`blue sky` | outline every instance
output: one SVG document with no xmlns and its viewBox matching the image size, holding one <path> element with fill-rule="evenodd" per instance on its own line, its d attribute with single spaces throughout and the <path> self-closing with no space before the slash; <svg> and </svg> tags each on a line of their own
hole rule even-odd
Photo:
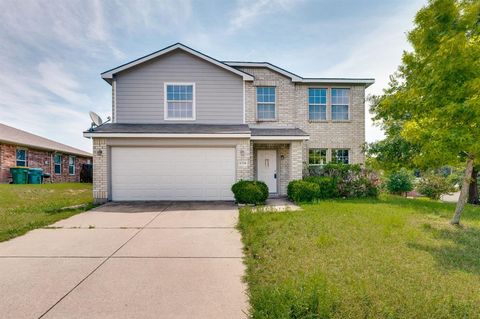
<svg viewBox="0 0 480 319">
<path fill-rule="evenodd" d="M 90 126 L 88 111 L 93 110 L 105 118 L 111 113 L 111 87 L 99 77 L 101 72 L 177 42 L 181 42 L 219 60 L 237 60 L 268 61 L 304 77 L 375 77 L 376 83 L 367 90 L 367 94 L 377 94 L 388 84 L 388 76 L 393 73 L 400 62 L 402 50 L 409 48 L 405 38 L 405 32 L 411 29 L 414 15 L 425 4 L 426 0 L 377 0 L 373 1 L 355 0 L 316 1 L 296 0 L 259 0 L 203 1 L 175 0 L 153 1 L 135 0 L 123 1 L 65 0 L 57 1 L 1 0 L 0 5 L 0 109 L 0 122 L 86 150 L 91 151 L 91 141 L 82 137 L 82 132 Z M 382 139 L 382 133 L 367 120 L 367 141 Z"/>
</svg>

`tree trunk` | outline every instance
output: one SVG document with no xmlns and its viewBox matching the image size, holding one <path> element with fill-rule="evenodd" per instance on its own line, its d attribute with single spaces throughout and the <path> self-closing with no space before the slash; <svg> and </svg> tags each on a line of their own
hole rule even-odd
<svg viewBox="0 0 480 319">
<path fill-rule="evenodd" d="M 471 182 L 469 188 L 469 192 L 468 203 L 477 205 L 480 204 L 477 181 L 478 179 L 478 172 L 476 168 L 474 167 L 472 171 Z"/>
<path fill-rule="evenodd" d="M 467 160 L 465 173 L 459 198 L 456 206 L 455 213 L 452 220 L 451 219 L 451 224 L 455 225 L 459 225 L 461 215 L 465 206 L 467 199 L 468 199 L 469 187 L 471 180 L 474 162 L 474 156 L 469 156 Z"/>
</svg>

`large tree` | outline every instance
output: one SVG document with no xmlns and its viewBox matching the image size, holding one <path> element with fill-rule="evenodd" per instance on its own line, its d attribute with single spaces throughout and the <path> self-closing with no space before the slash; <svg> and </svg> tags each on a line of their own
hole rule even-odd
<svg viewBox="0 0 480 319">
<path fill-rule="evenodd" d="M 408 40 L 414 49 L 410 52 L 404 52 L 401 65 L 393 76 L 389 88 L 385 90 L 374 110 L 374 119 L 381 122 L 398 121 L 402 129 L 401 136 L 409 143 L 419 148 L 412 160 L 419 166 L 429 166 L 455 164 L 463 157 L 466 167 L 461 192 L 451 224 L 458 224 L 467 199 L 474 163 L 480 159 L 480 0 L 430 0 L 428 4 L 417 13 L 413 30 L 408 33 Z"/>
</svg>

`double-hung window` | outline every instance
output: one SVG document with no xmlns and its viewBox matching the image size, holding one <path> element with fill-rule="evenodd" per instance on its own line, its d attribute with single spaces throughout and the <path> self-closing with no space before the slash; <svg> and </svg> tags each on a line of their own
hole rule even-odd
<svg viewBox="0 0 480 319">
<path fill-rule="evenodd" d="M 68 165 L 69 171 L 69 175 L 75 175 L 75 156 L 69 156 L 68 159 Z"/>
<path fill-rule="evenodd" d="M 349 120 L 350 89 L 341 88 L 343 89 L 337 88 L 331 88 L 331 106 L 332 120 L 337 121 L 345 120 Z"/>
<path fill-rule="evenodd" d="M 326 164 L 327 151 L 326 149 L 310 148 L 309 151 L 309 165 L 322 165 Z"/>
<path fill-rule="evenodd" d="M 25 149 L 16 149 L 16 166 L 21 166 L 26 167 L 27 165 L 27 150 Z"/>
<path fill-rule="evenodd" d="M 195 85 L 192 83 L 165 83 L 165 108 L 164 110 L 165 114 L 164 116 L 165 120 L 195 120 Z"/>
<path fill-rule="evenodd" d="M 275 87 L 256 87 L 257 99 L 257 119 L 260 121 L 270 121 L 276 119 L 276 105 L 275 107 L 276 96 Z"/>
<path fill-rule="evenodd" d="M 60 154 L 55 154 L 54 157 L 54 173 L 58 175 L 60 175 L 62 170 L 62 155 Z"/>
<path fill-rule="evenodd" d="M 336 150 L 332 150 L 332 161 L 335 163 L 339 163 L 348 164 L 349 162 L 349 150 L 347 149 L 334 149 Z"/>
<path fill-rule="evenodd" d="M 328 119 L 326 116 L 327 112 L 326 110 L 327 106 L 327 89 L 323 88 L 309 88 L 309 121 L 320 121 Z"/>
</svg>

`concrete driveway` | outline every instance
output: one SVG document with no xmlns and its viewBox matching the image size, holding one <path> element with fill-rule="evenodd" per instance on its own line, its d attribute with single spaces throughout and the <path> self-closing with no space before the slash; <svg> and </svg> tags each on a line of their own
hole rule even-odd
<svg viewBox="0 0 480 319">
<path fill-rule="evenodd" d="M 0 244 L 0 315 L 5 318 L 245 318 L 248 310 L 246 288 L 241 279 L 244 271 L 240 234 L 234 229 L 239 211 L 231 204 L 223 203 L 178 202 L 146 202 L 142 203 L 111 203 L 59 222 L 48 228 L 34 230 L 25 235 Z"/>
</svg>

